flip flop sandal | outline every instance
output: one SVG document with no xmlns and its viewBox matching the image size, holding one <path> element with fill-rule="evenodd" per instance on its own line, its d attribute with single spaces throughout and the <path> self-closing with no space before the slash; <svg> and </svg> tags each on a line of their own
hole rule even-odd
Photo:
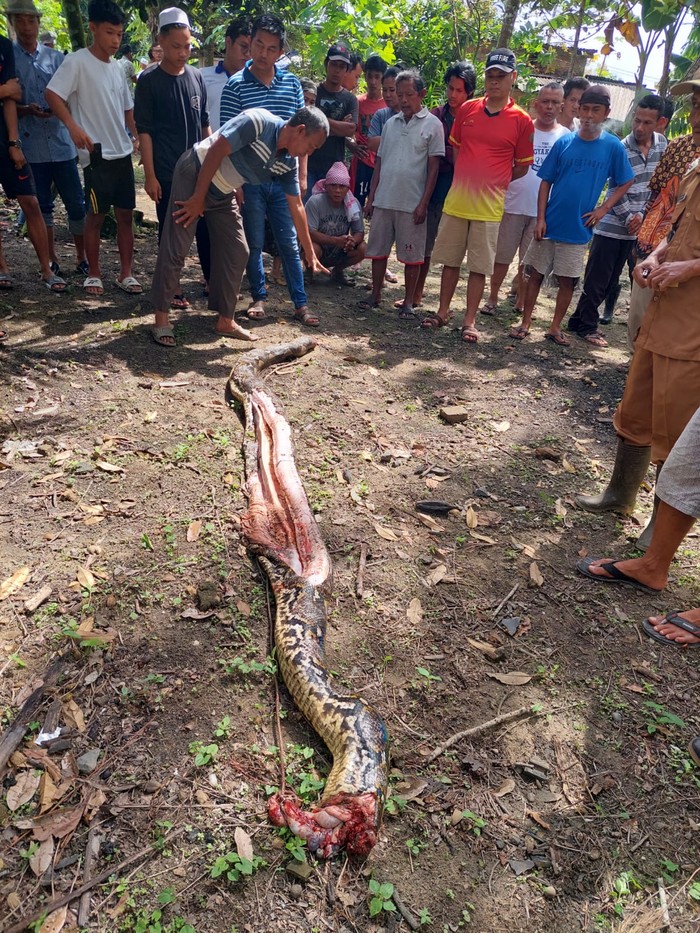
<svg viewBox="0 0 700 933">
<path fill-rule="evenodd" d="M 86 260 L 83 260 L 79 263 L 77 263 L 74 270 L 76 274 L 84 276 L 89 276 L 89 266 Z"/>
<path fill-rule="evenodd" d="M 583 340 L 594 346 L 601 348 L 607 348 L 609 345 L 604 336 L 598 332 L 585 335 L 577 335 Z"/>
<path fill-rule="evenodd" d="M 96 290 L 88 293 L 90 296 L 95 297 L 101 296 L 104 292 L 103 282 L 98 276 L 88 276 L 84 281 L 82 286 L 84 290 L 90 289 L 94 289 Z"/>
<path fill-rule="evenodd" d="M 393 284 L 398 284 L 398 276 L 394 273 L 388 270 L 385 273 L 384 277 L 387 282 Z"/>
<path fill-rule="evenodd" d="M 478 343 L 479 337 L 479 331 L 472 325 L 468 326 L 461 327 L 461 338 L 463 342 L 470 344 L 474 344 Z"/>
<path fill-rule="evenodd" d="M 300 309 L 295 311 L 294 315 L 294 319 L 307 326 L 316 327 L 320 326 L 320 319 L 314 314 L 307 309 Z"/>
<path fill-rule="evenodd" d="M 0 290 L 10 290 L 14 288 L 14 281 L 11 275 L 7 273 L 0 273 Z"/>
<path fill-rule="evenodd" d="M 443 319 L 437 314 L 433 314 L 423 319 L 421 323 L 421 329 L 437 330 L 447 325 L 450 319 Z"/>
<path fill-rule="evenodd" d="M 45 287 L 54 293 L 61 293 L 66 292 L 67 284 L 63 278 L 56 274 L 52 274 L 49 278 L 43 280 Z"/>
<path fill-rule="evenodd" d="M 174 343 L 169 343 L 165 342 L 165 338 L 171 338 L 175 340 L 174 330 L 172 326 L 168 325 L 169 326 L 154 326 L 151 330 L 152 337 L 155 343 L 167 349 L 173 349 L 177 345 Z"/>
<path fill-rule="evenodd" d="M 394 302 L 394 309 L 400 310 L 404 305 L 404 300 L 400 299 Z M 415 309 L 423 307 L 423 302 L 421 301 L 414 304 L 413 307 Z"/>
<path fill-rule="evenodd" d="M 545 333 L 545 339 L 559 346 L 570 346 L 571 342 L 560 332 L 555 334 L 549 333 Z"/>
<path fill-rule="evenodd" d="M 191 307 L 190 303 L 183 294 L 177 294 L 172 297 L 170 304 L 170 309 L 181 310 L 185 310 Z"/>
<path fill-rule="evenodd" d="M 480 313 L 487 316 L 495 316 L 497 312 L 497 305 L 488 302 L 481 308 Z"/>
<path fill-rule="evenodd" d="M 142 286 L 134 276 L 128 276 L 120 280 L 115 278 L 115 283 L 117 287 L 128 294 L 133 295 L 142 294 L 143 290 Z"/>
<path fill-rule="evenodd" d="M 591 565 L 596 562 L 600 558 L 585 558 L 577 562 L 575 566 L 579 573 L 597 582 L 611 584 L 630 586 L 643 592 L 651 594 L 657 594 L 663 591 L 660 589 L 652 588 L 647 586 L 621 571 L 617 566 L 618 561 L 610 561 L 599 565 L 601 569 L 607 573 L 608 577 L 597 574 L 591 569 Z"/>
<path fill-rule="evenodd" d="M 511 329 L 509 336 L 513 339 L 519 340 L 521 341 L 530 335 L 530 331 L 522 327 L 521 327 Z"/>
<path fill-rule="evenodd" d="M 242 313 L 250 320 L 262 320 L 266 318 L 266 313 L 264 308 L 256 308 L 252 306 Z"/>
<path fill-rule="evenodd" d="M 359 301 L 357 307 L 361 310 L 366 311 L 375 310 L 380 308 L 380 302 L 375 302 L 368 300 L 363 299 Z"/>
<path fill-rule="evenodd" d="M 413 319 L 416 317 L 416 313 L 412 307 L 409 311 L 404 304 L 399 311 L 398 316 L 401 319 Z"/>
<path fill-rule="evenodd" d="M 700 648 L 700 642 L 690 643 L 680 643 L 658 632 L 648 619 L 642 620 L 642 628 L 648 636 L 665 645 L 680 648 Z M 686 620 L 681 617 L 677 610 L 667 613 L 662 624 L 667 623 L 673 624 L 684 631 L 700 637 L 700 628 L 693 623 Z"/>
<path fill-rule="evenodd" d="M 58 261 L 51 261 L 49 267 L 52 273 L 57 276 L 61 276 L 61 270 Z"/>
</svg>

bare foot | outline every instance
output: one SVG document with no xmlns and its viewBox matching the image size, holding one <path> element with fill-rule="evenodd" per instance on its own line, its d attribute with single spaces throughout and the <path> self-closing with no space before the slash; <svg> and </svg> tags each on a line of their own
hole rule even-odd
<svg viewBox="0 0 700 933">
<path fill-rule="evenodd" d="M 655 631 L 666 638 L 675 642 L 681 645 L 692 645 L 700 643 L 700 636 L 686 631 L 671 621 L 667 620 L 666 616 L 650 616 L 648 621 Z M 700 626 L 700 609 L 693 609 L 677 613 L 679 617 L 696 626 Z"/>
<path fill-rule="evenodd" d="M 653 589 L 664 589 L 668 583 L 668 573 L 649 565 L 647 558 L 636 558 L 634 559 L 613 561 L 617 569 L 641 583 Z M 591 562 L 588 568 L 591 573 L 602 578 L 610 578 L 610 574 L 601 568 L 603 564 L 610 563 L 612 559 L 604 557 Z"/>
<path fill-rule="evenodd" d="M 222 336 L 226 336 L 246 341 L 253 342 L 259 339 L 258 335 L 254 334 L 238 325 L 233 318 L 227 318 L 219 315 L 215 328 L 215 332 Z"/>
</svg>

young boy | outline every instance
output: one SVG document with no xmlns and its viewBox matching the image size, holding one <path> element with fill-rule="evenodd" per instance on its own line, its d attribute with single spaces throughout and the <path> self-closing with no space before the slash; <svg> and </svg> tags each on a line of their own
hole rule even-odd
<svg viewBox="0 0 700 933">
<path fill-rule="evenodd" d="M 164 54 L 158 66 L 148 71 L 137 83 L 135 95 L 135 120 L 139 135 L 146 193 L 155 202 L 159 225 L 159 242 L 163 230 L 175 166 L 181 154 L 211 133 L 207 105 L 207 94 L 201 72 L 187 64 L 191 51 L 191 37 L 190 26 L 186 13 L 179 8 L 169 8 L 160 13 L 158 40 Z M 185 309 L 190 305 L 182 293 L 173 296 L 172 307 Z"/>
<path fill-rule="evenodd" d="M 113 206 L 117 224 L 117 241 L 121 269 L 115 284 L 128 294 L 139 294 L 144 290 L 132 273 L 134 244 L 133 217 L 135 194 L 132 153 L 138 146 L 138 136 L 133 116 L 133 102 L 120 65 L 111 57 L 120 49 L 126 16 L 112 0 L 89 0 L 88 14 L 92 43 L 89 48 L 68 55 L 47 86 L 45 97 L 53 113 L 65 124 L 76 147 L 84 172 L 87 213 L 85 229 L 85 250 L 90 272 L 82 285 L 87 294 L 98 297 L 104 291 L 100 267 L 100 234 L 106 213 Z"/>
<path fill-rule="evenodd" d="M 325 144 L 316 152 L 312 153 L 308 160 L 306 201 L 311 195 L 311 191 L 315 183 L 324 178 L 328 170 L 335 162 L 344 160 L 345 138 L 353 136 L 358 118 L 358 102 L 356 96 L 342 87 L 342 81 L 351 67 L 351 52 L 343 44 L 334 44 L 328 50 L 324 63 L 326 77 L 317 90 L 316 106 L 324 112 L 329 121 L 331 132 Z"/>
<path fill-rule="evenodd" d="M 316 255 L 323 265 L 334 270 L 330 281 L 347 286 L 355 284 L 345 277 L 344 270 L 362 261 L 365 255 L 364 228 L 360 204 L 354 196 L 347 198 L 350 187 L 350 176 L 344 162 L 336 162 L 329 170 L 325 179 L 315 187 L 323 189 L 320 193 L 313 194 L 306 204 L 306 212 L 309 231 Z"/>
<path fill-rule="evenodd" d="M 369 191 L 376 158 L 376 153 L 368 149 L 367 144 L 370 123 L 374 114 L 385 106 L 382 94 L 382 80 L 388 66 L 381 56 L 375 54 L 370 56 L 364 64 L 364 72 L 367 92 L 358 97 L 358 120 L 353 142 L 349 137 L 345 143 L 353 156 L 350 168 L 350 176 L 352 180 L 353 193 L 359 204 L 363 206 Z"/>
<path fill-rule="evenodd" d="M 610 97 L 606 86 L 594 85 L 585 90 L 581 98 L 579 114 L 580 126 L 577 133 L 564 136 L 555 142 L 538 173 L 541 180 L 538 194 L 537 217 L 533 240 L 524 258 L 525 271 L 529 276 L 525 296 L 525 305 L 521 323 L 512 333 L 519 332 L 521 340 L 529 333 L 533 311 L 543 279 L 551 270 L 559 281 L 554 316 L 545 338 L 560 346 L 568 346 L 571 342 L 561 333 L 561 324 L 567 311 L 580 274 L 593 228 L 624 195 L 633 183 L 634 174 L 622 143 L 614 136 L 603 131 L 602 127 L 610 112 Z M 608 178 L 610 186 L 608 197 L 600 206 L 595 207 Z"/>
<path fill-rule="evenodd" d="M 370 300 L 358 303 L 362 310 L 379 307 L 389 253 L 395 242 L 397 259 L 404 265 L 404 298 L 399 310 L 400 317 L 412 317 L 415 290 L 425 253 L 426 219 L 429 201 L 436 183 L 440 159 L 445 153 L 443 130 L 441 122 L 422 105 L 427 91 L 422 76 L 415 71 L 404 71 L 397 76 L 396 85 L 401 112 L 390 119 L 383 130 L 370 190 L 365 206 L 365 215 L 373 219 L 366 253 L 372 260 L 372 291 Z"/>
</svg>

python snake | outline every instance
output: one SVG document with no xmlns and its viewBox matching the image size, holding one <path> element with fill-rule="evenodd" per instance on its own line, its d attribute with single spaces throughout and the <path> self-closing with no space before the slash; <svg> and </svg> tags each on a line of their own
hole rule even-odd
<svg viewBox="0 0 700 933">
<path fill-rule="evenodd" d="M 332 579 L 332 565 L 295 466 L 290 427 L 259 374 L 268 366 L 312 352 L 317 343 L 311 338 L 302 338 L 291 343 L 250 351 L 233 367 L 227 385 L 227 400 L 235 399 L 241 405 L 245 431 L 243 449 L 248 507 L 241 524 L 249 550 L 257 556 L 269 579 L 276 603 L 274 632 L 277 664 L 292 698 L 332 753 L 333 765 L 319 803 L 306 812 L 299 798 L 287 791 L 274 795 L 268 802 L 268 814 L 274 825 L 287 827 L 306 842 L 310 851 L 328 858 L 344 847 L 351 854 L 366 855 L 376 843 L 386 795 L 388 776 L 388 754 L 386 728 L 379 714 L 358 696 L 337 691 L 324 664 L 324 641 Z"/>
</svg>

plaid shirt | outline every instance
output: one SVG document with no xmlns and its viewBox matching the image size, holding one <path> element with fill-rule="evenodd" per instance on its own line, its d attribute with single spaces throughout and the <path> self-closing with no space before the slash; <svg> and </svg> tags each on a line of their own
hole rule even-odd
<svg viewBox="0 0 700 933">
<path fill-rule="evenodd" d="M 658 133 L 654 133 L 654 137 L 646 158 L 639 149 L 633 134 L 629 134 L 623 141 L 635 178 L 631 188 L 594 229 L 595 234 L 621 240 L 636 240 L 636 234 L 631 234 L 627 227 L 628 221 L 637 214 L 644 214 L 647 203 L 651 195 L 649 184 L 657 166 L 668 144 L 666 138 Z"/>
</svg>

